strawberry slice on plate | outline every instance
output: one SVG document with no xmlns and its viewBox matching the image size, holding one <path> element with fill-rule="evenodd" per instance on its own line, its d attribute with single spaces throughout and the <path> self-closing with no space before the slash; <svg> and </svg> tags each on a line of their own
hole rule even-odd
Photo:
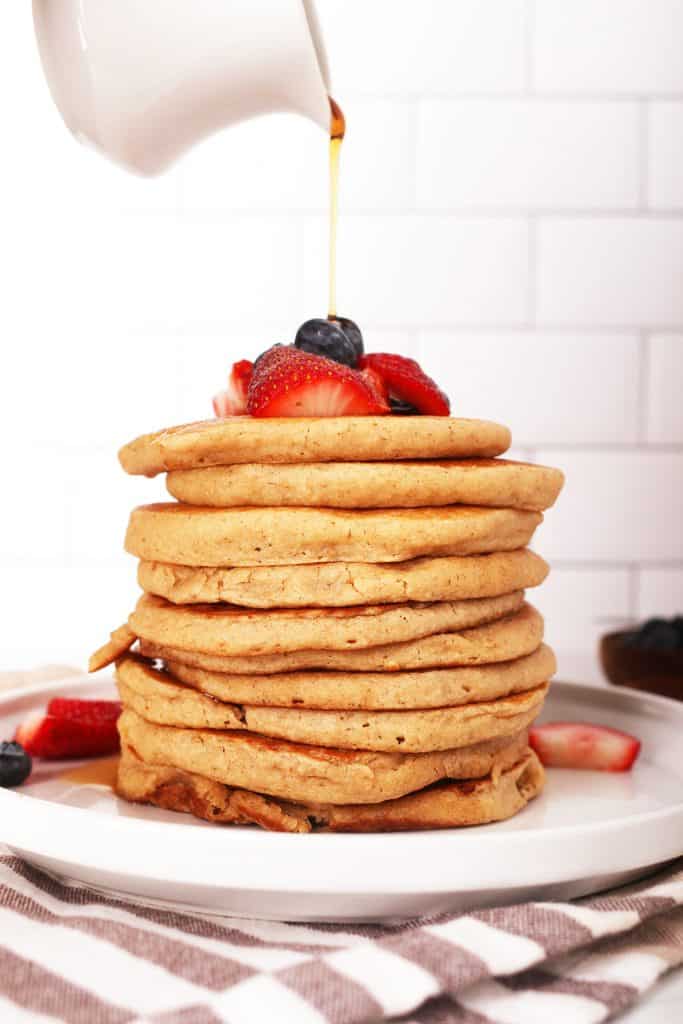
<svg viewBox="0 0 683 1024">
<path fill-rule="evenodd" d="M 16 731 L 15 740 L 32 756 L 50 759 L 60 759 L 104 756 L 117 752 L 120 744 L 116 723 L 121 712 L 121 704 L 116 701 L 82 700 L 55 697 L 48 705 L 45 713 L 37 712 L 28 717 Z"/>
<path fill-rule="evenodd" d="M 247 415 L 247 392 L 253 374 L 254 364 L 248 360 L 241 360 L 234 364 L 231 371 L 227 390 L 221 392 L 214 397 L 213 406 L 216 417 L 223 418 L 234 416 Z"/>
<path fill-rule="evenodd" d="M 362 357 L 359 363 L 360 370 L 372 370 L 383 379 L 390 397 L 408 403 L 424 415 L 445 416 L 450 415 L 450 400 L 433 380 L 426 374 L 415 360 L 399 355 L 384 353 L 373 353 Z"/>
<path fill-rule="evenodd" d="M 529 743 L 545 766 L 551 767 L 619 772 L 629 770 L 635 762 L 641 747 L 640 741 L 632 735 L 604 726 L 574 722 L 554 722 L 532 727 L 529 736 Z"/>
<path fill-rule="evenodd" d="M 261 356 L 257 362 L 248 392 L 247 410 L 253 417 L 320 417 L 385 415 L 390 409 L 374 378 L 324 357 L 315 355 L 289 346 L 275 346 Z"/>
</svg>

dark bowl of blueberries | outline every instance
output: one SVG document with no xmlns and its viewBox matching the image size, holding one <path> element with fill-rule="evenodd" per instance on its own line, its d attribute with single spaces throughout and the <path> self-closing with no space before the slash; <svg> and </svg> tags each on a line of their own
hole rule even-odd
<svg viewBox="0 0 683 1024">
<path fill-rule="evenodd" d="M 604 635 L 601 641 L 600 654 L 603 669 L 610 683 L 678 699 L 683 701 L 683 615 L 670 619 L 654 618 L 633 629 Z"/>
</svg>

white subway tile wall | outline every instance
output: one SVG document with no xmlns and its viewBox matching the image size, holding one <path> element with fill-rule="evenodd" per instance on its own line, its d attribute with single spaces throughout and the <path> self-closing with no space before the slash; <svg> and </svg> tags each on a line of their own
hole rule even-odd
<svg viewBox="0 0 683 1024">
<path fill-rule="evenodd" d="M 649 366 L 648 379 L 648 390 L 646 403 L 647 415 L 647 439 L 654 443 L 683 445 L 683 334 L 676 335 L 654 335 L 650 337 L 647 358 Z"/>
<path fill-rule="evenodd" d="M 630 575 L 628 569 L 589 568 L 571 569 L 555 567 L 533 600 L 546 619 L 545 639 L 559 652 L 591 652 L 596 650 L 602 633 L 621 628 L 630 618 Z M 573 615 L 566 614 L 569 607 L 573 607 Z"/>
<path fill-rule="evenodd" d="M 655 219 L 640 214 L 629 218 L 550 217 L 538 223 L 537 246 L 538 271 L 537 288 L 537 313 L 540 324 L 548 324 L 614 327 L 634 325 L 664 327 L 679 325 L 683 319 L 683 220 L 668 217 Z"/>
<path fill-rule="evenodd" d="M 421 332 L 420 359 L 433 370 L 463 416 L 498 419 L 513 426 L 514 444 L 532 447 L 548 444 L 559 445 L 634 444 L 638 441 L 639 415 L 640 342 L 637 334 L 527 331 L 483 331 L 471 336 L 444 331 Z"/>
<path fill-rule="evenodd" d="M 540 91 L 598 95 L 676 95 L 683 91 L 683 65 L 680 60 L 680 44 L 683 37 L 683 7 L 678 0 L 617 0 L 570 0 L 537 0 L 534 5 L 533 48 L 534 84 Z"/>
<path fill-rule="evenodd" d="M 683 612 L 683 60 L 683 0 L 364 0 L 317 0 L 335 86 L 349 123 L 343 157 L 338 287 L 341 310 L 361 322 L 369 347 L 417 356 L 451 393 L 456 413 L 502 419 L 512 427 L 515 455 L 563 467 L 567 489 L 538 534 L 537 546 L 555 570 L 535 599 L 548 618 L 548 636 L 562 654 L 594 652 L 600 633 L 645 616 Z M 284 114 L 244 124 L 203 144 L 160 179 L 135 179 L 76 144 L 61 123 L 43 79 L 33 37 L 30 4 L 7 4 L 0 43 L 0 114 L 3 126 L 2 352 L 3 506 L 0 536 L 4 663 L 80 658 L 123 619 L 136 597 L 134 561 L 121 552 L 128 510 L 141 501 L 164 499 L 163 482 L 127 478 L 117 467 L 116 448 L 135 433 L 211 415 L 210 396 L 222 387 L 231 362 L 291 337 L 298 323 L 325 310 L 327 266 L 327 147 L 316 126 Z"/>
<path fill-rule="evenodd" d="M 638 614 L 642 617 L 681 616 L 681 602 L 680 597 L 683 590 L 683 569 L 649 569 L 645 568 L 640 571 Z"/>
<path fill-rule="evenodd" d="M 554 561 L 628 564 L 630 562 L 667 564 L 671 560 L 683 561 L 683 486 L 683 452 L 653 451 L 563 451 L 558 461 L 559 448 L 537 449 L 536 456 L 542 464 L 560 464 L 568 477 L 561 499 L 538 531 L 537 549 Z"/>
<path fill-rule="evenodd" d="M 449 100 L 424 100 L 419 115 L 417 196 L 419 205 L 424 209 L 474 208 L 539 210 L 612 208 L 635 209 L 638 203 L 639 183 L 638 159 L 639 115 L 636 105 L 561 100 L 540 103 L 530 99 L 497 99 Z"/>
<path fill-rule="evenodd" d="M 339 302 L 362 324 L 420 327 L 446 324 L 479 326 L 495 323 L 524 324 L 529 317 L 529 226 L 522 217 L 497 218 L 430 216 L 406 212 L 399 215 L 348 214 L 339 229 Z M 328 246 L 324 219 L 314 218 L 306 224 L 303 259 L 305 310 L 319 309 L 326 298 Z M 373 339 L 368 327 L 368 342 Z"/>
<path fill-rule="evenodd" d="M 502 95 L 523 89 L 527 73 L 527 53 L 528 11 L 524 0 L 356 0 L 321 0 L 316 4 L 326 39 L 334 83 L 340 96 L 350 93 L 392 96 L 410 94 L 418 100 L 425 94 L 439 94 L 488 92 Z"/>
<path fill-rule="evenodd" d="M 647 168 L 649 172 L 647 177 L 648 199 L 653 208 L 666 210 L 671 209 L 679 211 L 683 209 L 683 175 L 680 170 L 683 165 L 683 102 L 662 102 L 650 105 L 646 127 L 648 142 Z"/>
</svg>

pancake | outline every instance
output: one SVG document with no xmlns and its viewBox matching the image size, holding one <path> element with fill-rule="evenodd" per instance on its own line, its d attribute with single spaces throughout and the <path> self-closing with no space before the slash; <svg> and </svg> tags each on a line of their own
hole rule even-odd
<svg viewBox="0 0 683 1024">
<path fill-rule="evenodd" d="M 349 608 L 318 609 L 314 608 L 254 610 L 228 605 L 175 605 L 152 595 L 142 595 L 129 619 L 129 627 L 139 637 L 159 645 L 222 655 L 264 655 L 301 650 L 349 650 L 399 642 L 457 630 L 472 621 L 488 621 L 506 613 L 509 603 L 506 597 L 424 604 L 378 605 Z"/>
<path fill-rule="evenodd" d="M 131 648 L 135 644 L 137 637 L 127 624 L 120 626 L 110 634 L 110 640 L 91 655 L 88 666 L 88 672 L 93 673 L 113 663 Z"/>
<path fill-rule="evenodd" d="M 339 805 L 312 803 L 292 804 L 263 794 L 230 787 L 195 774 L 141 761 L 129 748 L 124 747 L 119 767 L 117 789 L 118 795 L 127 800 L 191 814 L 217 824 L 256 825 L 271 831 L 296 833 L 325 832 L 389 832 L 470 826 L 504 820 L 521 811 L 543 788 L 544 771 L 535 754 L 528 747 L 513 765 L 505 765 L 502 759 L 495 773 L 478 780 L 462 782 L 445 781 L 404 797 L 377 804 Z"/>
<path fill-rule="evenodd" d="M 365 671 L 393 672 L 403 670 L 486 663 L 507 660 L 535 650 L 543 638 L 543 620 L 534 609 L 518 618 L 513 614 L 522 608 L 524 594 L 519 592 L 482 602 L 473 600 L 459 603 L 462 616 L 461 630 L 446 634 L 438 634 L 417 640 L 357 650 L 305 650 L 269 655 L 231 657 L 186 650 L 173 645 L 172 639 L 166 644 L 140 639 L 140 650 L 143 655 L 217 672 L 230 674 L 259 675 L 297 671 L 305 669 L 335 669 L 352 672 Z"/>
<path fill-rule="evenodd" d="M 396 710 L 414 708 L 450 707 L 481 700 L 490 700 L 531 689 L 550 679 L 556 671 L 555 657 L 549 647 L 543 645 L 531 654 L 506 662 L 470 667 L 391 673 L 306 672 L 258 676 L 222 675 L 174 662 L 166 663 L 167 671 L 177 680 L 223 702 L 261 706 L 328 709 Z"/>
<path fill-rule="evenodd" d="M 127 473 L 153 476 L 165 471 L 248 463 L 313 463 L 333 461 L 379 461 L 383 460 L 493 457 L 503 454 L 510 446 L 510 433 L 507 427 L 481 420 L 420 416 L 288 418 L 283 419 L 239 417 L 188 424 L 141 436 L 121 449 L 118 458 Z"/>
<path fill-rule="evenodd" d="M 543 466 L 499 459 L 474 459 L 462 461 L 313 463 L 293 465 L 255 464 L 222 466 L 169 473 L 166 483 L 171 495 L 182 502 L 194 505 L 218 507 L 253 506 L 303 506 L 360 509 L 429 507 L 458 504 L 515 508 L 542 511 L 553 505 L 560 492 L 564 478 L 561 471 Z"/>
<path fill-rule="evenodd" d="M 223 703 L 196 690 L 175 682 L 169 674 L 154 669 L 137 658 L 128 656 L 117 664 L 116 680 L 123 705 L 149 722 L 159 725 L 199 730 L 246 731 L 293 742 L 341 749 L 414 753 L 453 749 L 504 736 L 512 736 L 527 728 L 540 711 L 548 687 L 543 684 L 527 691 L 496 699 L 451 707 L 391 711 L 323 710 L 253 706 Z"/>
<path fill-rule="evenodd" d="M 137 507 L 131 514 L 125 545 L 127 551 L 143 560 L 190 566 L 225 566 L 292 565 L 322 562 L 399 562 L 428 555 L 462 555 L 511 550 L 527 545 L 542 518 L 542 513 L 510 509 L 492 509 L 465 506 L 411 510 L 349 511 L 309 508 L 253 508 L 219 509 L 168 503 Z"/>
<path fill-rule="evenodd" d="M 501 756 L 507 764 L 516 763 L 527 749 L 526 733 L 459 750 L 421 754 L 396 754 L 350 751 L 290 743 L 245 732 L 217 732 L 168 727 L 151 724 L 130 710 L 125 710 L 118 721 L 123 748 L 131 748 L 139 759 L 148 764 L 163 765 L 199 775 L 217 782 L 295 801 L 346 804 L 380 803 L 424 788 L 442 779 L 476 779 L 500 769 Z"/>
<path fill-rule="evenodd" d="M 379 564 L 357 563 L 333 563 L 282 567 L 266 566 L 247 568 L 191 567 L 144 561 L 138 567 L 138 581 L 142 589 L 177 604 L 212 603 L 224 602 L 252 608 L 325 607 L 345 607 L 374 604 L 455 600 L 497 596 L 539 585 L 547 576 L 549 565 L 539 556 L 526 548 L 514 551 L 462 557 L 426 558 L 404 562 Z"/>
</svg>

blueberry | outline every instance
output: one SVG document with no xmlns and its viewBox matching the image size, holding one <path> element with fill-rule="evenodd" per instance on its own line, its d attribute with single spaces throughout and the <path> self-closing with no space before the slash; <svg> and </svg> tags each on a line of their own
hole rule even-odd
<svg viewBox="0 0 683 1024">
<path fill-rule="evenodd" d="M 676 616 L 672 621 L 672 626 L 676 629 L 678 636 L 678 646 L 683 648 L 683 616 Z"/>
<path fill-rule="evenodd" d="M 30 776 L 32 769 L 32 760 L 20 744 L 13 742 L 1 742 L 0 747 L 0 787 L 8 788 L 20 785 Z"/>
<path fill-rule="evenodd" d="M 353 368 L 357 364 L 356 350 L 354 344 L 346 335 L 340 324 L 334 321 L 323 319 L 313 319 L 304 323 L 298 330 L 295 341 L 295 347 L 303 351 L 316 355 L 325 357 Z"/>
<path fill-rule="evenodd" d="M 390 397 L 389 400 L 392 414 L 397 415 L 419 415 L 418 409 L 409 403 L 401 400 Z"/>
<path fill-rule="evenodd" d="M 356 355 L 356 364 L 364 353 L 364 346 L 362 334 L 359 328 L 355 322 L 347 318 L 341 317 L 335 317 L 332 322 L 339 324 L 347 337 L 354 347 Z"/>
<path fill-rule="evenodd" d="M 660 627 L 667 625 L 667 620 L 660 618 L 652 618 L 645 621 L 640 628 L 641 633 L 646 636 Z"/>
<path fill-rule="evenodd" d="M 658 620 L 655 625 L 650 627 L 641 640 L 640 645 L 641 649 L 657 651 L 670 651 L 674 650 L 678 647 L 679 639 L 678 630 L 671 624 L 663 620 Z"/>
</svg>

